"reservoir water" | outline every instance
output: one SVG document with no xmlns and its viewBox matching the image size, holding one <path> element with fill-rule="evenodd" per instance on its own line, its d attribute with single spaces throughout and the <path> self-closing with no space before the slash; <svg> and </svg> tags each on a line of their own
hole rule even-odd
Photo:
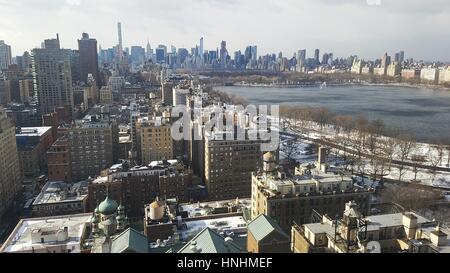
<svg viewBox="0 0 450 273">
<path fill-rule="evenodd" d="M 225 86 L 215 87 L 215 89 L 243 97 L 251 104 L 272 104 L 320 107 L 326 107 L 334 113 L 355 116 L 361 115 L 371 120 L 381 118 L 389 127 L 396 127 L 416 136 L 419 141 L 434 141 L 445 140 L 450 141 L 450 91 L 442 90 L 434 90 L 423 88 L 415 88 L 391 86 L 369 86 L 354 85 L 350 86 L 329 86 L 324 88 L 314 87 L 285 88 L 281 87 L 257 87 Z"/>
</svg>

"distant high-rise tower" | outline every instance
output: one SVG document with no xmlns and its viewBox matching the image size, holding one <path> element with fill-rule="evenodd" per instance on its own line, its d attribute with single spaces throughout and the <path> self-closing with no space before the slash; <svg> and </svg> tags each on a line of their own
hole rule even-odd
<svg viewBox="0 0 450 273">
<path fill-rule="evenodd" d="M 82 33 L 82 39 L 78 40 L 78 44 L 80 64 L 80 73 L 81 81 L 87 83 L 88 75 L 92 73 L 92 75 L 96 81 L 99 87 L 100 80 L 98 76 L 99 72 L 98 71 L 98 59 L 97 44 L 97 40 L 89 37 L 88 33 Z"/>
<path fill-rule="evenodd" d="M 121 22 L 118 22 L 117 26 L 118 30 L 118 44 L 121 49 L 123 49 L 122 33 Z"/>
<path fill-rule="evenodd" d="M 405 59 L 404 55 L 405 57 L 404 51 L 400 51 L 399 54 L 399 62 L 402 63 Z"/>
<path fill-rule="evenodd" d="M 256 46 L 252 46 L 251 49 L 251 57 L 252 61 L 256 61 L 257 59 L 257 46 L 255 45 Z"/>
<path fill-rule="evenodd" d="M 148 40 L 146 48 L 146 56 L 148 60 L 151 60 L 153 56 L 153 51 L 150 44 L 149 40 Z"/>
<path fill-rule="evenodd" d="M 42 48 L 49 49 L 60 49 L 60 45 L 59 34 L 55 34 L 57 35 L 56 39 L 48 39 L 44 40 L 44 47 Z"/>
<path fill-rule="evenodd" d="M 320 64 L 319 55 L 320 55 L 320 51 L 319 49 L 315 49 L 314 56 L 314 58 L 316 65 Z"/>
<path fill-rule="evenodd" d="M 202 36 L 200 40 L 199 50 L 199 54 L 201 59 L 203 60 L 204 48 L 204 41 Z"/>
<path fill-rule="evenodd" d="M 228 56 L 228 52 L 226 48 L 226 41 L 222 41 L 221 43 L 220 54 L 220 61 L 223 67 L 224 66 L 226 65 L 226 61 Z"/>
<path fill-rule="evenodd" d="M 11 47 L 8 45 L 2 40 L 0 40 L 0 70 L 3 69 L 7 69 L 10 64 L 11 66 L 12 56 L 11 51 Z"/>
<path fill-rule="evenodd" d="M 304 65 L 305 64 L 306 56 L 306 49 L 301 49 L 303 50 L 299 50 L 297 55 L 297 59 L 298 63 L 300 63 Z"/>
<path fill-rule="evenodd" d="M 390 56 L 389 57 L 387 53 L 385 53 L 381 61 L 381 68 L 387 68 L 391 61 Z"/>
<path fill-rule="evenodd" d="M 121 22 L 118 22 L 117 25 L 118 37 L 117 54 L 116 60 L 116 64 L 122 64 L 124 61 L 124 53 L 122 37 L 122 31 Z"/>
<path fill-rule="evenodd" d="M 32 50 L 32 65 L 35 88 L 37 92 L 40 114 L 47 114 L 53 112 L 60 107 L 64 107 L 66 111 L 69 115 L 72 115 L 73 107 L 73 103 L 72 82 L 70 57 L 72 52 L 68 49 L 59 49 L 59 38 L 55 40 L 46 40 L 45 45 L 46 48 L 37 48 Z"/>
</svg>

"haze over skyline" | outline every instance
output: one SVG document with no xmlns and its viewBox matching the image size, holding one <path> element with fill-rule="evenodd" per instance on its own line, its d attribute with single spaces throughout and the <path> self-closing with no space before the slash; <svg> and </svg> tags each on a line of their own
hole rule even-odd
<svg viewBox="0 0 450 273">
<path fill-rule="evenodd" d="M 148 38 L 153 49 L 159 44 L 172 45 L 189 49 L 199 42 L 200 36 L 205 38 L 205 49 L 216 50 L 222 40 L 226 41 L 230 56 L 236 50 L 244 50 L 247 45 L 258 45 L 258 55 L 282 51 L 284 56 L 290 57 L 299 49 L 306 48 L 308 56 L 312 56 L 314 48 L 319 48 L 321 53 L 332 52 L 335 57 L 343 57 L 355 54 L 366 59 L 380 58 L 385 51 L 391 54 L 404 49 L 407 58 L 413 57 L 414 59 L 449 61 L 450 38 L 447 29 L 450 24 L 450 1 L 446 0 L 288 0 L 281 1 L 269 0 L 172 0 L 163 1 L 143 0 L 124 1 L 112 0 L 44 0 L 40 1 L 22 0 L 11 1 L 0 0 L 0 39 L 12 46 L 13 56 L 20 55 L 25 51 L 38 46 L 45 39 L 53 37 L 59 32 L 62 46 L 66 48 L 77 48 L 77 41 L 83 32 L 87 32 L 105 49 L 117 44 L 117 21 L 122 22 L 123 39 L 125 48 L 134 45 L 145 46 Z"/>
</svg>

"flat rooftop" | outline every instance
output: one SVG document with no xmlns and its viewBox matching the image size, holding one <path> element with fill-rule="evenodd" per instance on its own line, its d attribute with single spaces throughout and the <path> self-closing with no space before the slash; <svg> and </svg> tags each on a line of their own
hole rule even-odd
<svg viewBox="0 0 450 273">
<path fill-rule="evenodd" d="M 251 198 L 247 198 L 241 199 L 236 200 L 236 199 L 231 200 L 215 201 L 199 203 L 185 204 L 180 204 L 180 212 L 186 211 L 189 218 L 203 216 L 210 215 L 212 210 L 215 208 L 229 207 L 238 205 L 237 207 L 250 209 L 251 205 Z"/>
<path fill-rule="evenodd" d="M 242 216 L 227 216 L 229 217 L 224 217 L 212 219 L 207 219 L 191 221 L 185 221 L 186 229 L 178 231 L 181 239 L 188 240 L 197 234 L 206 227 L 208 227 L 214 230 L 225 237 L 234 235 L 239 234 L 246 234 L 247 230 L 247 224 Z"/>
<path fill-rule="evenodd" d="M 85 181 L 79 182 L 72 185 L 64 182 L 58 181 L 52 181 L 45 184 L 39 195 L 38 195 L 32 205 L 38 205 L 54 203 L 81 201 L 87 197 L 87 182 Z M 80 192 L 80 194 L 77 193 Z"/>
<path fill-rule="evenodd" d="M 71 252 L 79 251 L 79 247 L 85 224 L 91 220 L 92 213 L 83 213 L 85 214 L 80 214 L 60 216 L 56 216 L 37 218 L 30 218 L 21 220 L 10 235 L 0 250 L 0 252 L 30 252 L 34 249 L 35 250 L 41 249 L 49 246 L 59 244 L 57 245 L 73 246 L 75 250 Z M 58 243 L 54 242 L 44 243 L 31 243 L 31 234 L 32 230 L 41 229 L 58 229 L 68 227 L 68 238 L 66 241 Z"/>
<path fill-rule="evenodd" d="M 51 131 L 52 127 L 21 127 L 20 132 L 16 132 L 16 137 L 39 137 L 45 134 L 46 132 Z"/>
<path fill-rule="evenodd" d="M 392 214 L 386 214 L 370 216 L 364 219 L 368 221 L 368 225 L 367 230 L 369 231 L 378 230 L 384 228 L 384 227 L 403 226 L 403 214 L 401 213 L 396 213 Z M 431 221 L 417 214 L 412 212 L 407 212 L 417 217 L 417 222 L 418 224 L 422 224 L 431 222 Z"/>
<path fill-rule="evenodd" d="M 317 234 L 321 234 L 326 233 L 327 235 L 334 236 L 335 230 L 335 226 L 328 223 L 312 223 L 308 224 L 304 224 L 305 230 L 307 229 L 311 231 L 312 233 Z"/>
<path fill-rule="evenodd" d="M 439 246 L 431 246 L 435 249 L 438 250 L 439 253 L 450 253 L 450 228 L 444 228 L 440 229 L 446 234 L 447 234 L 447 240 L 445 245 Z M 422 228 L 423 233 L 429 238 L 431 232 L 436 232 L 436 227 L 433 226 L 433 227 Z"/>
</svg>

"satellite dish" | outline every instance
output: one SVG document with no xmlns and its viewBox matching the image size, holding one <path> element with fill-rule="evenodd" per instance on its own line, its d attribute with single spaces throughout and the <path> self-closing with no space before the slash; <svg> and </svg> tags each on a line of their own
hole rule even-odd
<svg viewBox="0 0 450 273">
<path fill-rule="evenodd" d="M 367 243 L 366 249 L 366 253 L 381 253 L 381 247 L 379 242 L 375 241 L 371 241 Z"/>
</svg>

